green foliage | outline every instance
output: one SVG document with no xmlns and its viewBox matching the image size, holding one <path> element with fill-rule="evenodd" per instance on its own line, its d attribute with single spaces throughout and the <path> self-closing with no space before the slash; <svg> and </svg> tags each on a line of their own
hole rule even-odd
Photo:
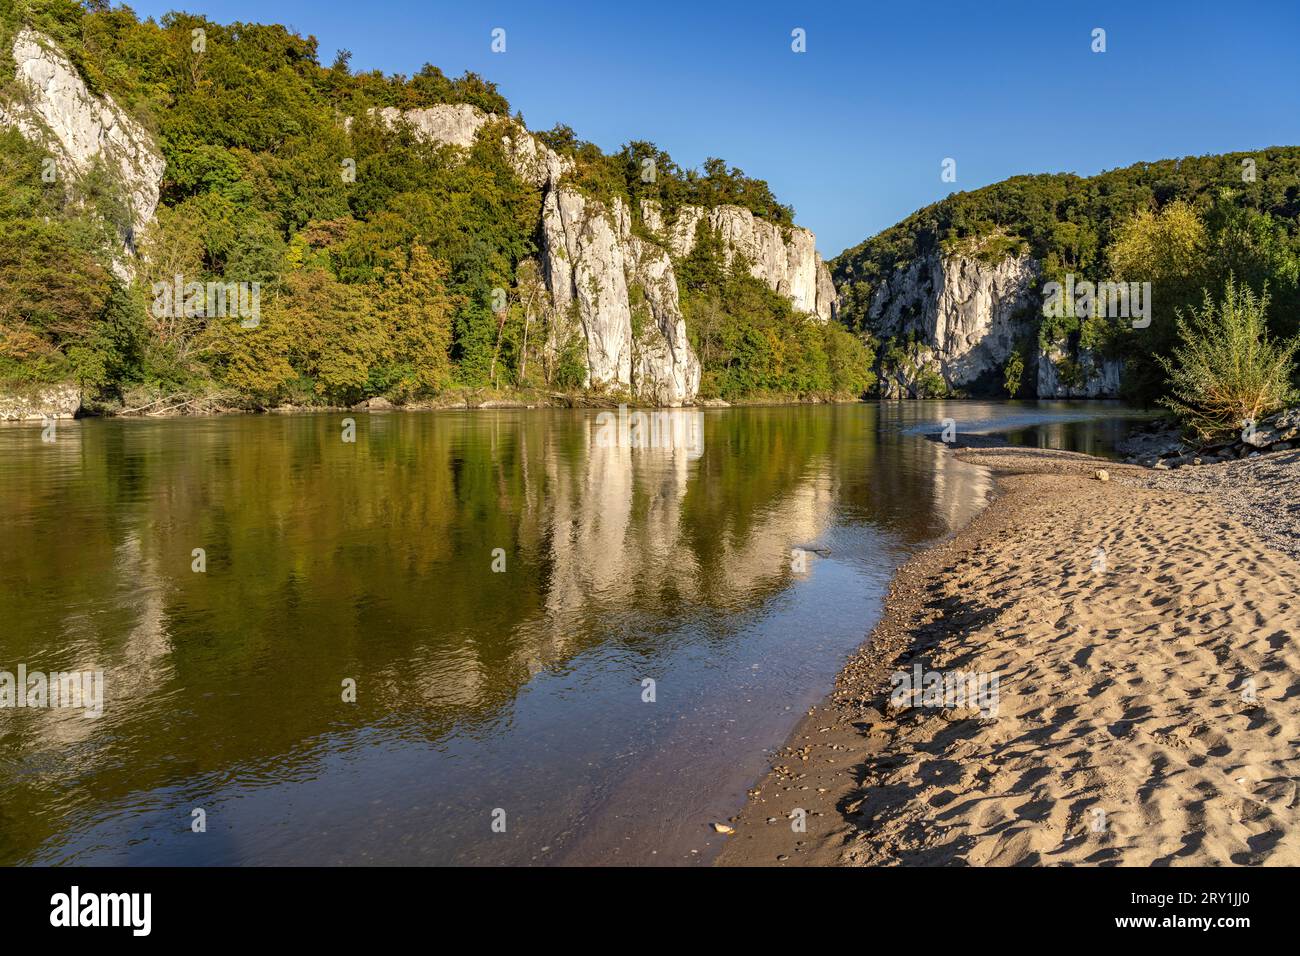
<svg viewBox="0 0 1300 956">
<path fill-rule="evenodd" d="M 1025 365 L 1025 361 L 1021 351 L 1017 350 L 1010 355 L 1004 368 L 1004 390 L 1009 398 L 1016 398 L 1022 388 Z"/>
<path fill-rule="evenodd" d="M 948 385 L 930 351 L 913 338 L 902 339 L 894 338 L 884 343 L 880 363 L 882 384 L 886 385 L 887 393 L 901 392 L 892 397 L 909 397 L 925 399 L 948 397 L 949 393 Z M 898 389 L 893 388 L 893 383 L 898 383 Z"/>
<path fill-rule="evenodd" d="M 1288 336 L 1300 331 L 1300 147 L 1276 147 L 1258 151 L 1143 163 L 1085 179 L 1071 174 L 1020 176 L 970 192 L 953 194 L 838 256 L 831 268 L 842 297 L 841 316 L 850 328 L 870 332 L 870 297 L 893 270 L 934 252 L 968 254 L 989 262 L 1024 251 L 1042 262 L 1044 280 L 1063 282 L 1066 274 L 1091 281 L 1121 280 L 1152 283 L 1152 324 L 1135 330 L 1128 323 L 1066 316 L 1043 318 L 1040 329 L 1041 345 L 1063 348 L 1067 365 L 1088 349 L 1126 361 L 1125 391 L 1131 399 L 1149 403 L 1159 397 L 1166 385 L 1159 359 L 1169 357 L 1177 342 L 1176 314 L 1200 302 L 1204 289 L 1221 289 L 1231 273 L 1258 295 L 1270 288 L 1267 327 L 1273 335 Z M 1254 161 L 1255 177 L 1243 176 L 1244 160 Z"/>
<path fill-rule="evenodd" d="M 142 311 L 100 261 L 99 253 L 104 231 L 94 191 L 103 184 L 94 177 L 75 205 L 70 205 L 59 183 L 46 183 L 41 175 L 47 154 L 12 130 L 0 131 L 0 251 L 0 380 L 36 384 L 76 378 L 92 390 L 139 372 L 139 344 L 135 338 L 143 319 Z"/>
<path fill-rule="evenodd" d="M 1278 342 L 1268 336 L 1265 318 L 1269 303 L 1267 292 L 1260 297 L 1230 277 L 1217 304 L 1206 292 L 1202 306 L 1178 315 L 1179 344 L 1171 358 L 1160 361 L 1170 380 L 1170 395 L 1162 401 L 1191 429 L 1204 438 L 1234 430 L 1247 422 L 1255 422 L 1295 401 L 1300 395 L 1292 384 L 1300 337 Z"/>
<path fill-rule="evenodd" d="M 789 301 L 752 276 L 740 256 L 734 257 L 730 269 L 722 266 L 722 246 L 706 227 L 701 230 L 695 250 L 681 265 L 680 284 L 689 337 L 702 365 L 701 397 L 734 400 L 754 396 L 817 398 L 857 398 L 874 384 L 871 348 L 836 323 L 823 324 L 795 312 Z"/>
<path fill-rule="evenodd" d="M 276 24 L 220 23 L 184 11 L 141 22 L 129 8 L 64 0 L 12 0 L 0 14 L 0 40 L 28 22 L 53 37 L 95 93 L 110 95 L 157 138 L 167 164 L 156 219 L 136 242 L 141 255 L 135 285 L 126 288 L 113 274 L 132 217 L 110 171 L 99 168 L 69 184 L 42 182 L 39 172 L 44 153 L 13 132 L 0 133 L 0 218 L 7 240 L 0 249 L 0 376 L 37 381 L 77 378 L 108 400 L 139 383 L 147 393 L 211 391 L 257 404 L 350 403 L 376 394 L 413 402 L 453 387 L 581 389 L 588 369 L 578 315 L 553 313 L 537 261 L 541 194 L 515 174 L 501 139 L 511 133 L 509 105 L 492 84 L 471 72 L 453 80 L 430 64 L 411 77 L 351 72 L 346 49 L 322 66 L 315 41 Z M 857 395 L 871 386 L 871 349 L 839 327 L 809 321 L 746 273 L 724 270 L 721 241 L 705 227 L 679 274 L 691 332 L 709 351 L 705 378 L 714 394 Z M 618 196 L 630 204 L 641 234 L 639 199 L 656 200 L 670 222 L 683 205 L 736 204 L 783 226 L 793 219 L 766 184 L 712 157 L 698 170 L 684 170 L 654 144 L 635 140 L 609 156 L 559 125 L 541 139 L 574 161 L 573 184 L 606 201 Z M 198 283 L 258 283 L 262 307 L 261 323 L 149 309 L 152 287 L 179 277 Z M 411 110 L 446 103 L 471 105 L 495 115 L 468 149 L 428 145 L 407 123 L 380 121 L 377 109 Z M 638 341 L 651 321 L 648 302 L 633 302 Z"/>
<path fill-rule="evenodd" d="M 682 205 L 716 206 L 725 204 L 740 206 L 765 219 L 786 226 L 793 224 L 794 208 L 778 202 L 766 181 L 747 176 L 742 170 L 714 157 L 707 158 L 700 169 L 683 170 L 666 151 L 647 141 L 631 141 L 614 154 L 605 154 L 594 144 L 580 140 L 570 127 L 561 124 L 537 135 L 550 148 L 574 161 L 576 170 L 571 175 L 571 183 L 606 203 L 616 197 L 629 203 L 635 215 L 640 216 L 640 199 L 657 201 L 667 219 L 671 220 Z"/>
</svg>

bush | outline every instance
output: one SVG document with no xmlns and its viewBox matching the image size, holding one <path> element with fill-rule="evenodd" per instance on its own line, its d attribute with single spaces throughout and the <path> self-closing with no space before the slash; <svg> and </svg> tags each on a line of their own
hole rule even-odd
<svg viewBox="0 0 1300 956">
<path fill-rule="evenodd" d="M 1168 377 L 1171 395 L 1162 400 L 1188 427 L 1204 438 L 1234 430 L 1248 421 L 1255 422 L 1295 400 L 1298 394 L 1293 386 L 1294 360 L 1300 337 L 1281 342 L 1271 340 L 1265 327 L 1269 300 L 1267 290 L 1257 297 L 1248 286 L 1239 286 L 1231 275 L 1225 286 L 1223 299 L 1216 305 L 1206 290 L 1202 307 L 1178 312 L 1178 333 L 1181 344 L 1175 348 L 1172 359 L 1159 358 Z"/>
</svg>

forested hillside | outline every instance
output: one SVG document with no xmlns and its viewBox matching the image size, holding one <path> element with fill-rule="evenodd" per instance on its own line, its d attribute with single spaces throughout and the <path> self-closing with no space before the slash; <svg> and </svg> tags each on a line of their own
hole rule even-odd
<svg viewBox="0 0 1300 956">
<path fill-rule="evenodd" d="M 536 326 L 540 191 L 515 174 L 501 147 L 511 106 L 491 82 L 472 73 L 452 79 L 430 64 L 413 76 L 353 73 L 346 50 L 324 65 L 313 40 L 276 25 L 220 24 L 184 12 L 142 22 L 129 9 L 91 0 L 6 0 L 0 20 L 0 76 L 13 77 L 12 39 L 24 24 L 54 41 L 96 96 L 109 96 L 155 137 L 166 164 L 156 218 L 133 240 L 138 252 L 130 277 L 113 268 L 113 236 L 131 233 L 120 187 L 106 168 L 68 181 L 41 177 L 47 151 L 12 129 L 0 131 L 0 379 L 12 387 L 75 380 L 88 401 L 109 411 L 180 396 L 217 396 L 223 405 L 348 404 L 373 396 L 416 402 L 454 390 L 580 391 L 586 370 L 583 350 Z M 692 345 L 704 363 L 700 396 L 853 396 L 869 387 L 871 358 L 863 343 L 834 324 L 809 323 L 791 304 L 703 241 L 684 263 L 681 303 Z M 620 196 L 640 220 L 640 199 L 658 199 L 669 219 L 681 204 L 734 204 L 787 228 L 794 214 L 763 183 L 715 158 L 686 170 L 649 142 L 633 142 L 611 156 L 559 126 L 538 138 L 573 161 L 572 185 L 605 202 Z M 210 317 L 156 315 L 151 290 L 179 275 L 198 282 L 259 283 L 262 316 L 255 328 Z M 406 125 L 381 122 L 374 113 L 385 106 L 408 110 L 448 103 L 471 105 L 498 117 L 467 150 L 424 142 Z M 0 94 L 22 96 L 12 81 Z"/>
<path fill-rule="evenodd" d="M 838 256 L 831 266 L 841 298 L 841 318 L 853 329 L 873 334 L 872 297 L 894 271 L 926 256 L 965 255 L 990 263 L 1024 253 L 1041 264 L 1041 282 L 1064 281 L 1068 274 L 1095 282 L 1114 280 L 1152 283 L 1154 322 L 1142 330 L 1101 316 L 1037 318 L 1037 347 L 1063 343 L 1125 361 L 1124 390 L 1129 397 L 1150 401 L 1164 394 L 1167 379 L 1157 360 L 1171 353 L 1177 341 L 1177 315 L 1201 304 L 1207 290 L 1215 299 L 1223 293 L 1230 275 L 1257 293 L 1269 291 L 1268 328 L 1275 337 L 1291 337 L 1300 326 L 1300 147 L 1279 147 L 1255 151 L 1143 163 L 1085 178 L 1070 174 L 1018 176 L 974 191 L 952 194 Z"/>
</svg>

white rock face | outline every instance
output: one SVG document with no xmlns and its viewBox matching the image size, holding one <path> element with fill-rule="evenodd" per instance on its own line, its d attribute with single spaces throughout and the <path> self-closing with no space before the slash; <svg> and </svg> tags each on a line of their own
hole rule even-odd
<svg viewBox="0 0 1300 956">
<path fill-rule="evenodd" d="M 634 337 L 633 379 L 638 395 L 659 405 L 672 406 L 690 403 L 699 389 L 701 366 L 688 341 L 685 321 L 680 308 L 679 294 L 671 261 L 666 251 L 656 245 L 629 234 L 623 240 L 627 251 L 626 262 L 633 289 L 639 289 L 645 304 L 633 302 L 634 329 L 639 308 L 648 309 L 641 334 Z"/>
<path fill-rule="evenodd" d="M 1119 395 L 1123 363 L 1081 350 L 1076 360 L 1080 373 L 1078 384 L 1067 384 L 1061 371 L 1070 364 L 1065 344 L 1054 345 L 1044 351 L 1038 347 L 1037 328 L 1041 299 L 1035 287 L 1041 272 L 1040 263 L 1025 254 L 990 264 L 968 256 L 928 256 L 899 269 L 873 293 L 869 314 L 870 327 L 882 338 L 914 336 L 923 349 L 924 365 L 937 371 L 951 388 L 961 389 L 994 375 L 999 386 L 1001 372 L 1015 348 L 1027 338 L 1032 339 L 1036 362 L 1031 362 L 1027 371 L 1035 375 L 1038 398 L 1113 398 Z M 897 381 L 881 381 L 886 397 L 909 397 L 911 369 L 900 371 Z"/>
<path fill-rule="evenodd" d="M 1067 358 L 1065 351 L 1057 346 L 1053 346 L 1040 353 L 1037 365 L 1037 394 L 1039 398 L 1113 398 L 1119 395 L 1123 365 L 1121 361 L 1099 357 L 1085 349 L 1080 349 L 1077 361 L 1082 380 L 1073 385 L 1062 380 L 1061 366 Z"/>
<path fill-rule="evenodd" d="M 472 146 L 480 129 L 497 118 L 495 114 L 486 113 L 475 107 L 464 104 L 446 104 L 423 109 L 402 111 L 394 107 L 386 107 L 376 111 L 379 118 L 391 126 L 403 121 L 410 123 L 421 137 L 435 143 L 466 148 Z"/>
<path fill-rule="evenodd" d="M 543 191 L 542 220 L 542 264 L 554 322 L 563 325 L 575 310 L 587 350 L 587 385 L 594 388 L 629 391 L 641 399 L 661 406 L 691 404 L 699 387 L 700 365 L 688 342 L 672 263 L 665 250 L 632 234 L 630 212 L 622 201 L 610 207 L 560 183 L 563 176 L 572 169 L 572 162 L 557 154 L 516 124 L 502 140 L 515 171 L 522 179 Z M 447 105 L 401 114 L 389 108 L 379 113 L 390 124 L 403 117 L 429 142 L 469 147 L 483 127 L 497 118 L 468 105 Z"/>
<path fill-rule="evenodd" d="M 988 264 L 974 258 L 933 256 L 917 260 L 897 271 L 874 292 L 869 312 L 869 322 L 882 338 L 913 335 L 932 350 L 943 378 L 953 387 L 964 387 L 991 373 L 1000 372 L 1019 341 L 1033 330 L 1033 310 L 1038 306 L 1032 285 L 1040 270 L 1037 262 L 1026 255 Z"/>
<path fill-rule="evenodd" d="M 698 225 L 703 220 L 722 239 L 727 265 L 739 253 L 750 265 L 750 272 L 773 290 L 789 298 L 797 310 L 816 315 L 823 322 L 834 317 L 835 295 L 828 268 L 816 251 L 814 233 L 801 227 L 785 228 L 757 217 L 743 207 L 724 205 L 710 209 L 689 205 L 681 207 L 671 225 L 665 226 L 663 215 L 657 204 L 643 200 L 642 218 L 648 229 L 664 238 L 675 256 L 683 257 L 693 249 Z"/>
<path fill-rule="evenodd" d="M 926 377 L 936 374 L 941 375 L 937 358 L 932 348 L 921 345 L 909 349 L 901 361 L 884 370 L 879 383 L 880 394 L 882 398 L 893 400 L 906 399 L 917 399 L 929 397 L 925 384 Z"/>
<path fill-rule="evenodd" d="M 672 263 L 665 249 L 632 234 L 630 212 L 620 200 L 611 209 L 573 189 L 555 186 L 547 191 L 543 208 L 544 255 L 548 282 L 557 310 L 564 311 L 575 301 L 587 342 L 588 385 L 597 388 L 629 389 L 641 399 L 660 405 L 675 406 L 692 402 L 700 381 L 700 365 L 688 342 Z"/>
<path fill-rule="evenodd" d="M 631 387 L 632 328 L 631 313 L 619 219 L 626 219 L 626 210 L 620 202 L 611 213 L 573 189 L 555 189 L 560 229 L 558 235 L 547 234 L 545 252 L 548 262 L 560 257 L 570 269 L 571 287 L 566 289 L 550 286 L 558 304 L 576 299 L 587 340 L 589 386 L 597 388 Z M 548 267 L 547 274 L 554 275 L 557 271 Z"/>
<path fill-rule="evenodd" d="M 502 138 L 517 176 L 539 189 L 557 184 L 563 175 L 573 170 L 573 160 L 558 155 L 524 129 Z"/>
<path fill-rule="evenodd" d="M 40 421 L 46 419 L 72 419 L 81 408 L 81 394 L 77 385 L 52 385 L 23 395 L 0 395 L 0 421 Z"/>
<path fill-rule="evenodd" d="M 46 37 L 26 27 L 18 32 L 13 49 L 19 95 L 11 101 L 0 105 L 0 124 L 16 127 L 28 138 L 39 142 L 54 154 L 59 176 L 77 179 L 85 175 L 101 160 L 121 185 L 130 211 L 131 223 L 121 238 L 126 254 L 114 262 L 114 269 L 123 279 L 132 275 L 136 236 L 154 218 L 165 162 L 152 136 L 107 97 L 92 96 L 74 67 Z"/>
<path fill-rule="evenodd" d="M 419 137 L 429 142 L 468 149 L 473 145 L 480 131 L 486 126 L 499 120 L 498 115 L 467 104 L 441 104 L 427 108 L 403 111 L 390 107 L 379 109 L 375 114 L 387 125 L 394 126 L 401 122 L 409 122 Z M 509 159 L 520 178 L 539 189 L 556 182 L 573 168 L 572 161 L 560 156 L 540 142 L 537 138 L 511 121 L 512 132 L 503 138 Z M 345 128 L 351 124 L 350 117 L 345 123 Z"/>
</svg>

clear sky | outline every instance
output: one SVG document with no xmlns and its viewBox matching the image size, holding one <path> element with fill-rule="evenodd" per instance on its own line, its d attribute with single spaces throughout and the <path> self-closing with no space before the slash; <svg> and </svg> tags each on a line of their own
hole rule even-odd
<svg viewBox="0 0 1300 956">
<path fill-rule="evenodd" d="M 882 3 L 709 3 L 669 0 L 573 3 L 435 2 L 431 0 L 138 0 L 130 5 L 142 18 L 180 7 L 220 21 L 281 22 L 318 39 L 321 60 L 328 65 L 339 48 L 351 49 L 353 69 L 411 73 L 430 61 L 452 77 L 471 69 L 493 81 L 534 130 L 564 123 L 608 151 L 631 139 L 653 140 L 685 168 L 717 155 L 770 183 L 779 199 L 795 206 L 797 222 L 814 230 L 827 259 L 953 190 L 974 189 L 1017 173 L 1071 171 L 1084 175 L 1145 160 L 1300 143 L 1300 0 L 1124 0 L 1115 3 L 1068 0 L 894 0 Z M 956 184 L 940 181 L 941 162 L 956 159 Z M 1106 53 L 1092 53 L 1092 30 L 1106 30 Z M 506 52 L 492 53 L 492 29 L 505 29 Z M 806 53 L 791 51 L 793 29 L 806 30 Z"/>
</svg>

